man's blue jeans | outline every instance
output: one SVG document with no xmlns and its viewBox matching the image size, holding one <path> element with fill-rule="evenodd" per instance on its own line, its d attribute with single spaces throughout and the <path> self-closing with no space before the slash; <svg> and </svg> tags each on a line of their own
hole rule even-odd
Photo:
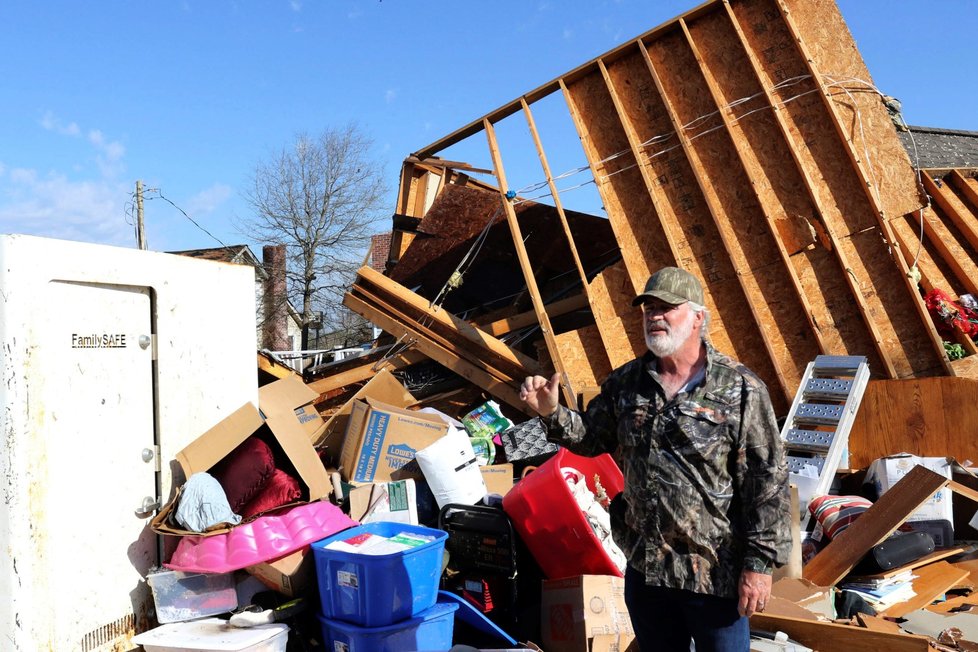
<svg viewBox="0 0 978 652">
<path fill-rule="evenodd" d="M 739 615 L 737 600 L 701 594 L 679 589 L 647 586 L 642 575 L 629 566 L 625 575 L 625 600 L 641 652 L 689 652 L 691 639 L 696 643 L 696 652 L 747 652 L 750 647 L 750 631 L 748 619 Z"/>
</svg>

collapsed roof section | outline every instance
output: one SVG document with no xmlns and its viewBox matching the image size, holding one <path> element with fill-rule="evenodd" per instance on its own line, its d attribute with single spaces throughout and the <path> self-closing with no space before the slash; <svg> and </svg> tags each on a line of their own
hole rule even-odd
<svg viewBox="0 0 978 652">
<path fill-rule="evenodd" d="M 712 341 L 756 371 L 767 383 L 778 411 L 784 414 L 809 362 L 820 354 L 867 356 L 875 378 L 978 374 L 973 356 L 951 363 L 909 268 L 919 260 L 923 288 L 942 286 L 953 297 L 972 288 L 978 263 L 973 180 L 954 177 L 952 210 L 941 204 L 942 187 L 926 181 L 936 205 L 920 213 L 926 199 L 881 95 L 874 86 L 835 4 L 828 0 L 714 0 L 526 94 L 415 153 L 404 167 L 398 213 L 424 218 L 417 230 L 439 233 L 444 219 L 470 239 L 495 212 L 508 224 L 514 256 L 497 277 L 520 273 L 546 345 L 539 359 L 563 374 L 563 398 L 573 403 L 585 385 L 600 382 L 608 371 L 643 351 L 639 319 L 630 302 L 652 271 L 668 264 L 686 268 L 704 280 Z M 521 200 L 508 190 L 505 164 L 526 151 L 502 151 L 495 126 L 509 116 L 522 116 L 532 139 L 560 227 L 549 232 L 553 240 L 564 238 L 595 324 L 562 333 L 550 324 L 548 280 L 537 274 L 543 262 L 528 251 Z M 594 246 L 593 233 L 582 237 L 570 224 L 534 120 L 534 104 L 553 94 L 562 95 L 607 215 L 613 241 Z M 497 187 L 472 181 L 433 156 L 465 139 L 484 138 Z M 396 236 L 391 255 L 401 258 L 393 274 L 430 296 L 423 273 L 437 268 L 438 247 L 406 246 Z M 595 273 L 584 253 L 618 248 L 622 260 Z M 479 207 L 440 211 L 437 196 L 447 203 L 470 198 Z M 479 191 L 445 192 L 452 184 L 474 185 Z M 922 215 L 925 244 L 917 247 Z M 457 217 L 477 214 L 475 224 Z M 473 284 L 488 291 L 490 280 Z"/>
</svg>

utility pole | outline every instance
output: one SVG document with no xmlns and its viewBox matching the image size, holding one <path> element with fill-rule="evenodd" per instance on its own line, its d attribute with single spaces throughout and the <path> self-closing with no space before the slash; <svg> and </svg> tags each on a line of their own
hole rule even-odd
<svg viewBox="0 0 978 652">
<path fill-rule="evenodd" d="M 136 228 L 137 232 L 137 241 L 138 249 L 145 250 L 146 246 L 144 226 L 143 207 L 143 189 L 141 180 L 136 180 L 136 190 L 137 224 Z"/>
</svg>

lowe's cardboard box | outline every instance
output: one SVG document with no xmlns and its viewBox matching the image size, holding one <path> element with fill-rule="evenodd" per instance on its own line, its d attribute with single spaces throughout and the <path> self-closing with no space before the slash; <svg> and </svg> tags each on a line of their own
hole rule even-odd
<svg viewBox="0 0 978 652">
<path fill-rule="evenodd" d="M 300 383 L 279 381 L 274 382 L 275 389 L 259 393 L 261 411 L 249 402 L 198 437 L 175 456 L 183 475 L 180 484 L 195 473 L 208 471 L 249 437 L 267 427 L 266 440 L 278 447 L 291 466 L 302 486 L 304 495 L 311 501 L 330 496 L 332 489 L 330 479 L 309 438 L 309 432 L 321 426 L 312 419 L 306 419 L 306 423 L 301 423 L 296 409 L 305 407 L 310 399 L 310 390 Z M 213 535 L 229 531 L 231 526 L 217 526 L 204 533 L 191 532 L 172 522 L 170 516 L 176 509 L 179 493 L 151 521 L 151 528 L 159 534 L 188 535 L 196 534 Z"/>
<path fill-rule="evenodd" d="M 315 566 L 313 553 L 308 545 L 294 552 L 274 560 L 246 567 L 245 571 L 257 578 L 270 588 L 289 597 L 298 597 L 316 588 Z"/>
<path fill-rule="evenodd" d="M 349 418 L 340 458 L 340 474 L 349 482 L 354 484 L 384 482 L 396 479 L 391 475 L 415 459 L 416 452 L 432 444 L 447 433 L 450 426 L 437 416 L 404 409 L 368 397 L 354 401 Z"/>
<path fill-rule="evenodd" d="M 634 633 L 624 599 L 624 579 L 616 576 L 584 575 L 556 580 L 544 580 L 542 586 L 541 609 L 541 632 L 544 649 L 548 652 L 588 652 L 592 639 L 600 635 L 629 635 Z"/>
</svg>

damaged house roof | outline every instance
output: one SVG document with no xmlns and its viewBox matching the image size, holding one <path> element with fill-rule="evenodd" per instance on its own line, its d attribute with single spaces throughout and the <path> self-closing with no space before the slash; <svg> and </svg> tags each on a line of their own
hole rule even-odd
<svg viewBox="0 0 978 652">
<path fill-rule="evenodd" d="M 417 293 L 439 308 L 466 314 L 475 307 L 535 314 L 539 332 L 535 360 L 563 374 L 563 398 L 570 404 L 610 370 L 645 350 L 631 300 L 652 271 L 669 264 L 686 268 L 704 280 L 712 340 L 766 380 L 778 413 L 786 413 L 808 363 L 820 354 L 867 356 L 874 379 L 978 375 L 971 338 L 959 338 L 967 356 L 952 362 L 922 296 L 937 287 L 954 299 L 973 289 L 978 249 L 974 179 L 958 170 L 945 181 L 917 175 L 882 96 L 875 87 L 836 6 L 831 1 L 717 0 L 703 5 L 527 93 L 414 153 L 404 164 L 397 214 L 421 220 L 414 231 L 395 229 L 390 256 L 395 296 Z M 535 124 L 534 104 L 553 94 L 562 100 L 607 216 L 607 221 L 566 211 Z M 550 189 L 546 246 L 540 250 L 526 205 L 508 189 L 506 166 L 528 157 L 539 160 Z M 590 321 L 552 324 L 549 305 L 556 296 L 554 261 L 565 261 Z M 460 142 L 481 142 L 495 183 L 480 182 L 434 156 Z M 475 253 L 485 276 L 472 272 L 447 298 L 437 296 L 491 217 L 499 229 Z M 532 137 L 530 148 L 504 149 L 496 135 L 497 124 L 517 120 Z M 470 345 L 445 359 L 465 358 L 476 367 L 486 361 Z M 511 381 L 501 376 L 478 385 L 499 398 L 496 388 Z M 937 133 L 918 131 L 925 154 Z M 385 309 L 378 304 L 360 313 L 372 321 Z M 518 300 L 499 308 L 515 290 Z"/>
</svg>

